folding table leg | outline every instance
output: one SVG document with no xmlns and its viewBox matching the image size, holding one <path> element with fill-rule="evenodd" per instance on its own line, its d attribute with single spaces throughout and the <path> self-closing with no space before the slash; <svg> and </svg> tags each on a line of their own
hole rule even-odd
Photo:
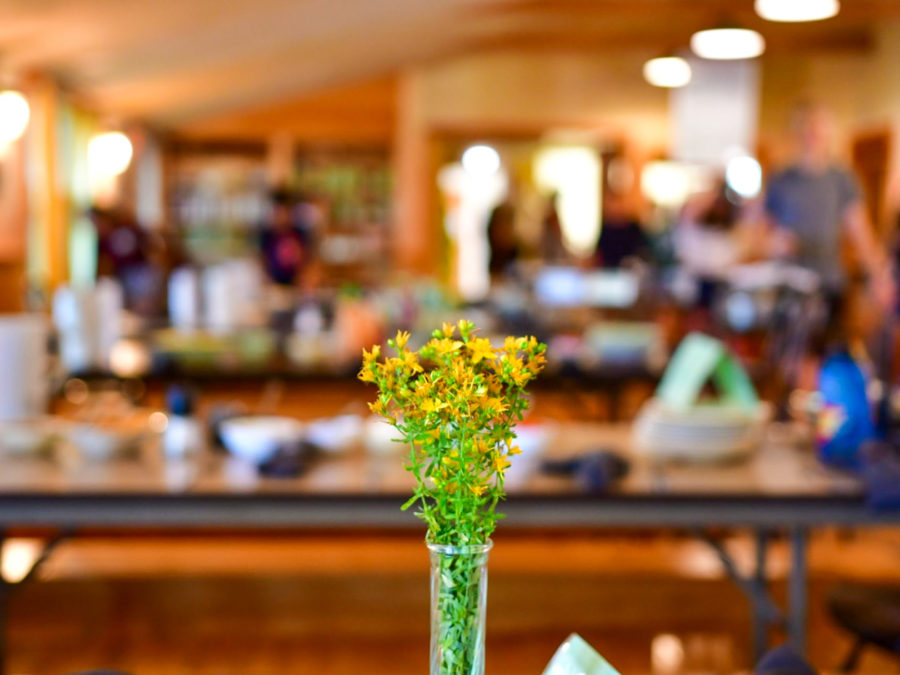
<svg viewBox="0 0 900 675">
<path fill-rule="evenodd" d="M 742 573 L 733 558 L 720 542 L 701 532 L 698 534 L 717 554 L 727 575 L 745 595 L 750 601 L 752 613 L 753 641 L 752 647 L 754 660 L 758 661 L 768 648 L 768 628 L 773 625 L 782 626 L 786 625 L 784 614 L 775 603 L 768 590 L 766 568 L 768 544 L 768 533 L 761 528 L 755 531 L 756 554 L 755 559 L 755 568 L 751 574 Z"/>
<path fill-rule="evenodd" d="M 0 675 L 3 675 L 8 672 L 7 633 L 8 597 L 9 599 L 10 586 L 0 572 Z M 0 530 L 0 554 L 2 554 L 3 547 L 6 537 L 4 532 Z"/>
<path fill-rule="evenodd" d="M 801 654 L 805 654 L 807 645 L 808 584 L 807 553 L 808 533 L 805 527 L 796 527 L 790 531 L 791 553 L 791 566 L 788 593 L 788 628 L 791 643 Z"/>
<path fill-rule="evenodd" d="M 755 532 L 755 557 L 754 584 L 759 598 L 767 595 L 767 568 L 768 534 L 765 530 L 760 529 Z M 769 619 L 761 609 L 758 600 L 753 603 L 753 624 L 752 645 L 754 661 L 758 663 L 768 648 L 768 637 L 770 623 Z"/>
</svg>

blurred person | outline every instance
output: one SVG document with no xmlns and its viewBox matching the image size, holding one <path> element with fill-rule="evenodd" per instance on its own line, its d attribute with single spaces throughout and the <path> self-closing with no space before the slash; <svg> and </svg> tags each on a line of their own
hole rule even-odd
<svg viewBox="0 0 900 675">
<path fill-rule="evenodd" d="M 489 216 L 487 226 L 487 237 L 489 248 L 489 271 L 492 282 L 501 279 L 511 273 L 514 263 L 520 259 L 520 248 L 515 228 L 516 218 L 516 207 L 511 190 L 503 201 L 493 208 Z"/>
<path fill-rule="evenodd" d="M 90 208 L 87 215 L 97 234 L 97 275 L 104 277 L 121 277 L 128 268 L 147 261 L 147 234 L 138 228 L 134 221 L 113 210 L 95 206 Z"/>
<path fill-rule="evenodd" d="M 700 308 L 706 310 L 710 309 L 720 286 L 725 282 L 728 272 L 736 265 L 747 259 L 743 233 L 745 225 L 741 201 L 728 187 L 724 179 L 719 179 L 713 190 L 693 196 L 685 205 L 674 233 L 674 245 L 676 257 L 685 270 L 698 281 L 699 296 L 697 302 Z"/>
<path fill-rule="evenodd" d="M 789 260 L 818 273 L 834 319 L 840 315 L 847 284 L 842 255 L 842 241 L 844 237 L 850 242 L 868 276 L 871 292 L 883 310 L 893 309 L 896 293 L 890 264 L 884 248 L 876 239 L 864 205 L 859 184 L 850 170 L 835 161 L 831 153 L 833 123 L 829 111 L 816 103 L 804 102 L 795 107 L 791 120 L 791 128 L 794 144 L 794 159 L 788 166 L 772 175 L 767 184 L 764 204 L 768 222 L 767 254 L 772 257 Z"/>
<path fill-rule="evenodd" d="M 571 261 L 571 256 L 566 248 L 557 203 L 559 194 L 554 191 L 547 200 L 541 222 L 541 245 L 540 256 L 546 264 L 555 265 L 565 264 Z"/>
<path fill-rule="evenodd" d="M 648 239 L 642 227 L 628 207 L 627 201 L 624 195 L 610 190 L 604 197 L 602 207 L 602 222 L 600 234 L 595 249 L 594 259 L 597 266 L 607 268 L 619 268 L 630 259 L 644 259 L 648 257 L 650 248 Z"/>
<path fill-rule="evenodd" d="M 297 217 L 297 197 L 285 188 L 277 188 L 270 193 L 271 206 L 268 220 L 264 225 L 260 234 L 260 246 L 264 268 L 269 279 L 278 286 L 289 287 L 311 279 L 314 266 L 314 250 L 312 229 L 310 224 Z"/>
<path fill-rule="evenodd" d="M 144 315 L 154 314 L 161 310 L 165 274 L 153 261 L 153 241 L 148 232 L 141 228 L 133 218 L 119 211 L 93 206 L 88 210 L 87 217 L 95 229 L 97 237 L 97 278 L 115 278 L 122 286 L 126 307 Z"/>
</svg>

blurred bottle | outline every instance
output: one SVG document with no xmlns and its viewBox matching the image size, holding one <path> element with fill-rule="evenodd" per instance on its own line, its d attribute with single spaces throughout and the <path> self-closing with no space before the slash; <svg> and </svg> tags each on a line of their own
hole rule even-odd
<svg viewBox="0 0 900 675">
<path fill-rule="evenodd" d="M 202 426 L 194 415 L 195 402 L 193 393 L 188 388 L 175 385 L 167 391 L 166 399 L 169 417 L 162 441 L 164 454 L 168 458 L 181 458 L 199 452 L 203 449 L 205 440 Z"/>
</svg>

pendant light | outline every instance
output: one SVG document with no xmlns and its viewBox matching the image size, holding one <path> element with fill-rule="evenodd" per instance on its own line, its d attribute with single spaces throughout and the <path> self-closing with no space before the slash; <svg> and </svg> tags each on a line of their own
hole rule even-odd
<svg viewBox="0 0 900 675">
<path fill-rule="evenodd" d="M 648 60 L 643 67 L 643 76 L 648 83 L 654 86 L 666 88 L 677 88 L 685 86 L 691 81 L 692 73 L 690 64 L 683 58 L 675 55 L 667 55 Z"/>
<path fill-rule="evenodd" d="M 804 22 L 824 20 L 836 16 L 840 10 L 840 0 L 755 0 L 755 9 L 757 14 L 764 19 L 777 22 Z"/>
<path fill-rule="evenodd" d="M 99 134 L 90 139 L 88 146 L 88 168 L 92 175 L 102 178 L 111 178 L 124 172 L 130 165 L 133 153 L 133 149 L 130 139 L 123 133 L 114 131 Z"/>
<path fill-rule="evenodd" d="M 765 50 L 765 41 L 762 35 L 756 31 L 749 29 L 737 27 L 720 27 L 698 31 L 691 37 L 690 44 L 692 50 L 698 57 L 714 60 L 733 60 L 754 58 L 760 56 Z"/>
</svg>

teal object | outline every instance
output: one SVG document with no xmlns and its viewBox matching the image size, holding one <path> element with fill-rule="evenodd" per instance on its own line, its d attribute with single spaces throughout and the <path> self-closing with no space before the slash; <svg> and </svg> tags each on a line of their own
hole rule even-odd
<svg viewBox="0 0 900 675">
<path fill-rule="evenodd" d="M 621 675 L 618 671 L 614 668 L 578 634 L 572 633 L 557 651 L 542 675 Z"/>
<path fill-rule="evenodd" d="M 722 341 L 701 333 L 691 333 L 682 340 L 669 362 L 655 396 L 671 410 L 686 411 L 695 405 L 705 384 L 711 380 L 719 393 L 721 403 L 752 412 L 758 408 L 759 400 L 753 384 L 743 367 Z"/>
</svg>

